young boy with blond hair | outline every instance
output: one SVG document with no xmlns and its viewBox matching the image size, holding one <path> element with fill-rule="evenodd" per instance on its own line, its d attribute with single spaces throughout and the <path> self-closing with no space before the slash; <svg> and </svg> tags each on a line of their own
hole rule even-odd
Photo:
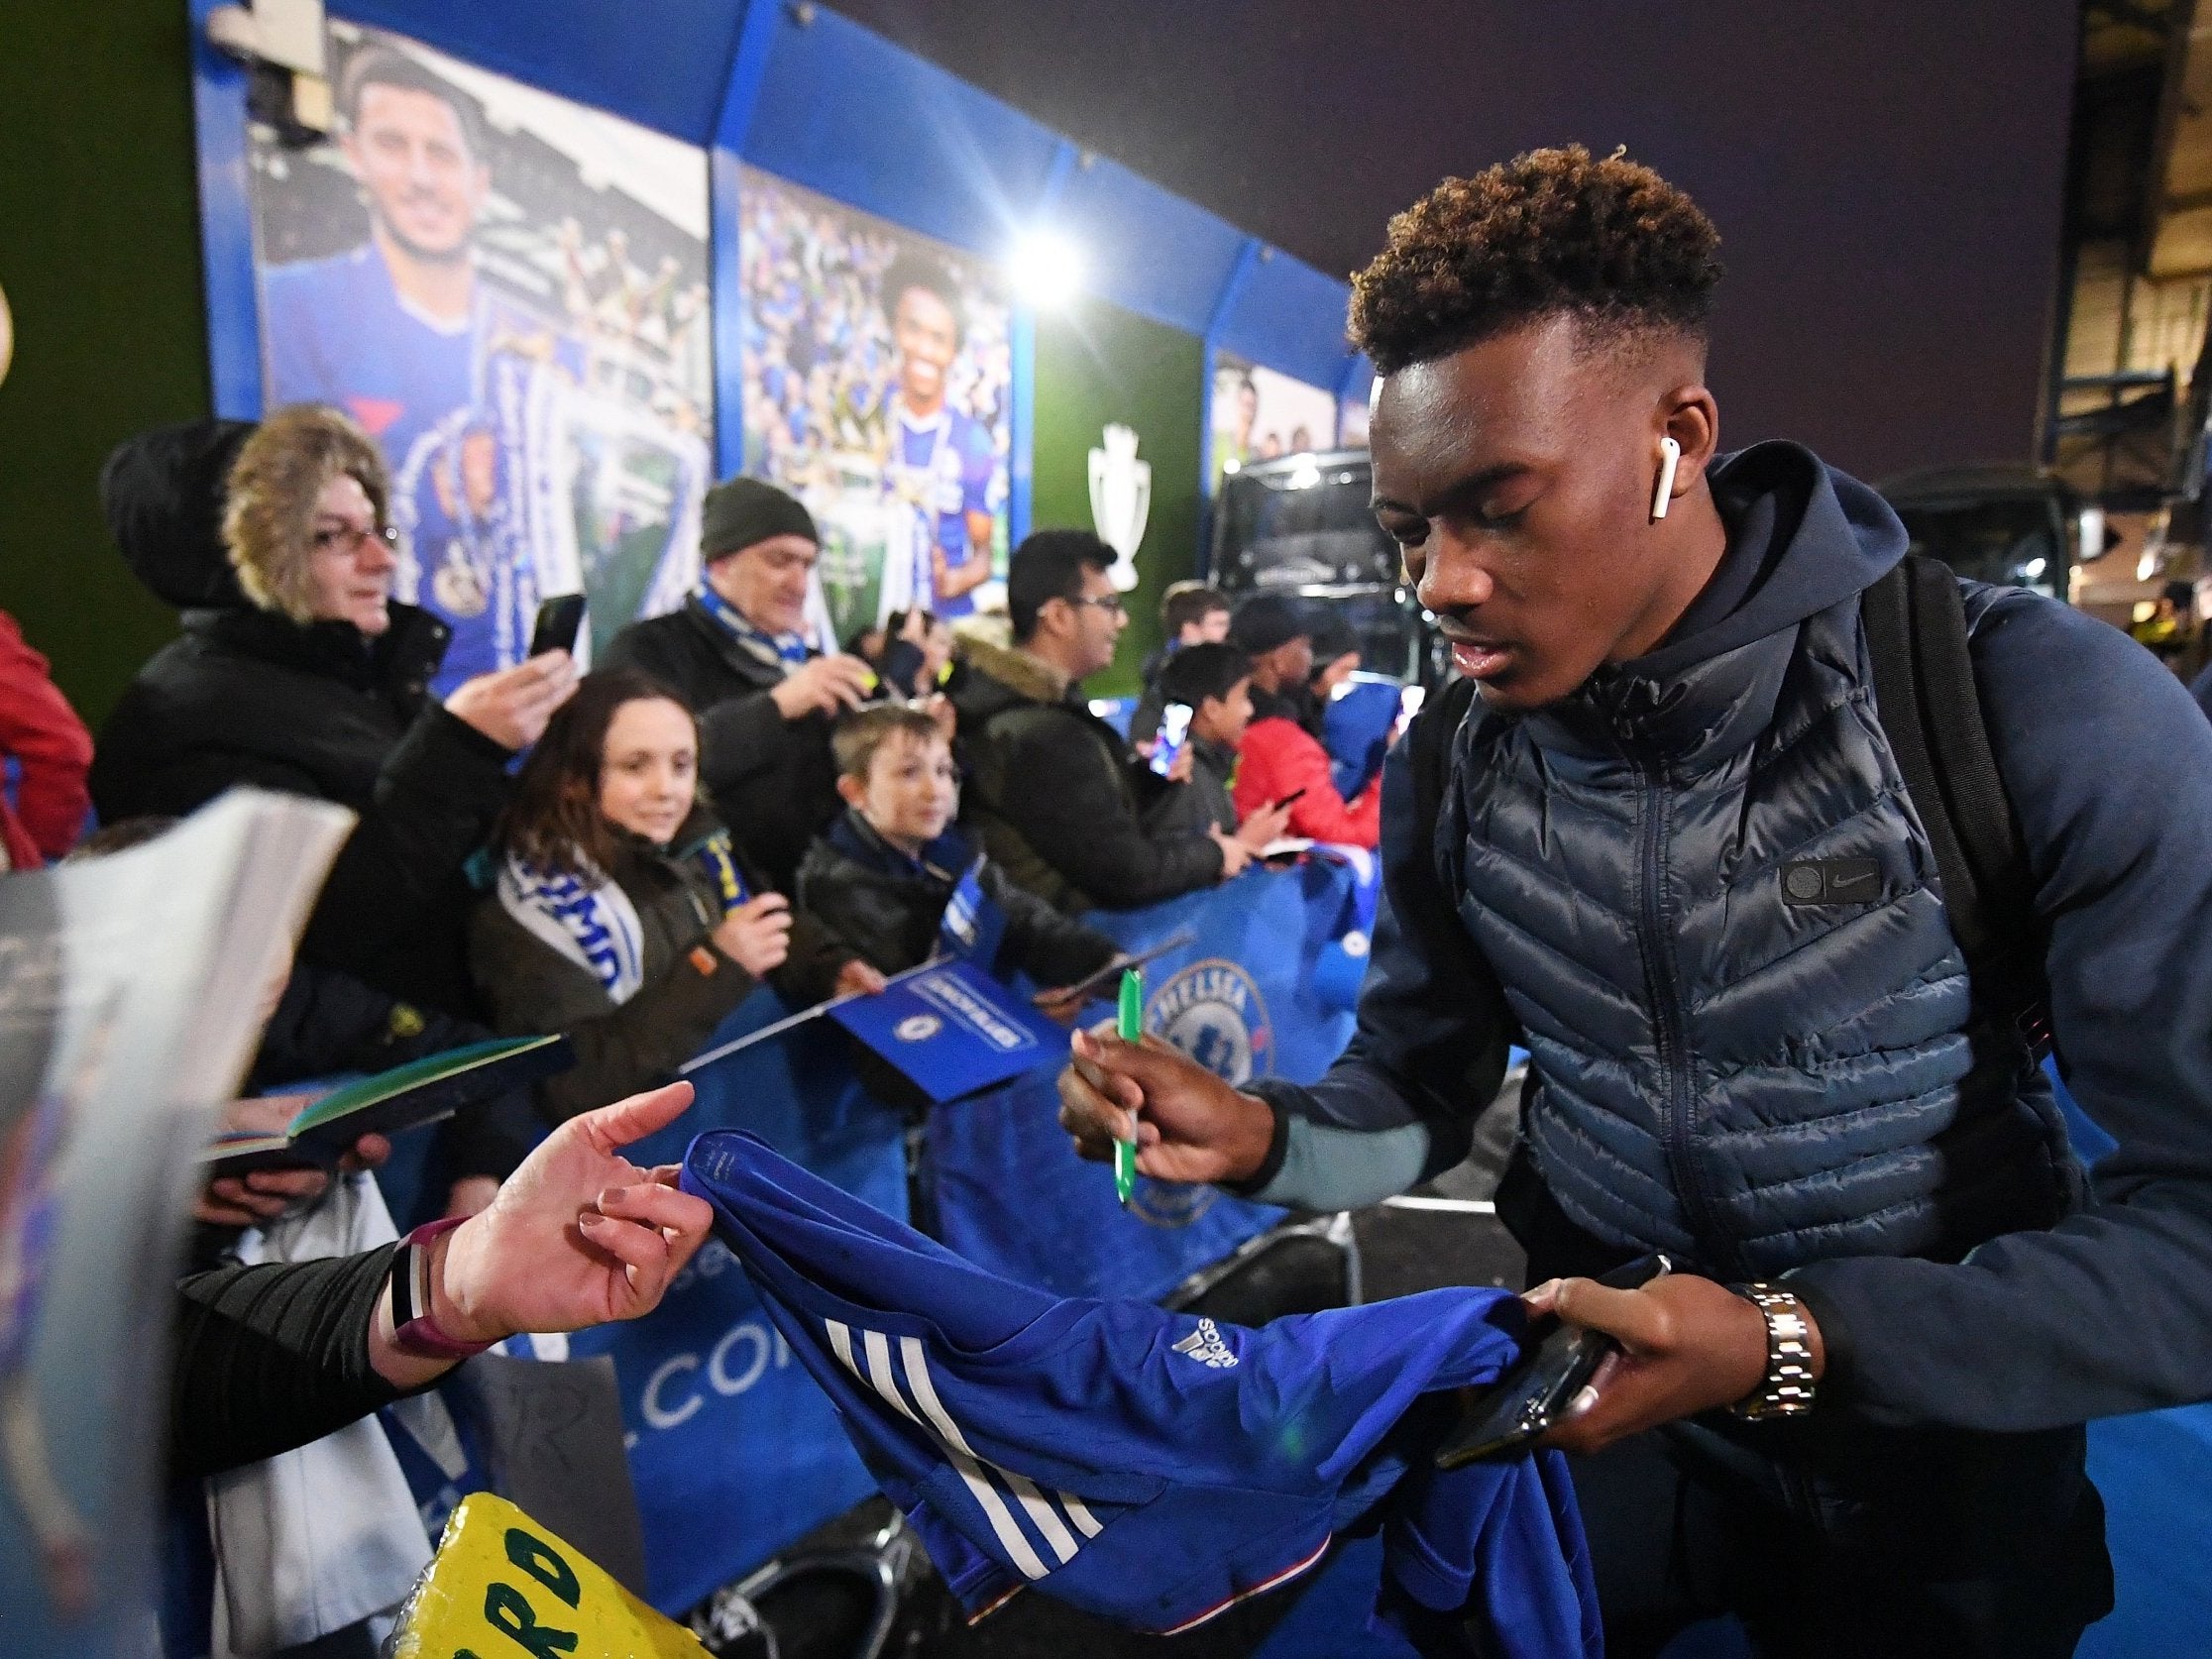
<svg viewBox="0 0 2212 1659">
<path fill-rule="evenodd" d="M 975 850 L 953 825 L 959 806 L 959 776 L 947 738 L 934 717 L 917 708 L 894 705 L 870 707 L 845 717 L 832 736 L 838 791 L 848 810 L 809 849 L 798 873 L 797 900 L 881 970 L 890 974 L 921 964 L 933 950 L 946 907 L 967 872 L 974 869 L 982 894 L 1006 915 L 1006 927 L 991 971 L 1003 976 L 1019 969 L 1045 988 L 1069 986 L 1107 965 L 1118 952 L 1113 940 L 1063 915 L 1011 881 Z"/>
</svg>

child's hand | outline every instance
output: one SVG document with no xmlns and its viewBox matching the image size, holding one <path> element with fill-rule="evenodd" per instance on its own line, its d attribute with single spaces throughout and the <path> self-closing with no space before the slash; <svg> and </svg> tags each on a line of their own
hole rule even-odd
<svg viewBox="0 0 2212 1659">
<path fill-rule="evenodd" d="M 758 979 L 783 964 L 788 956 L 792 919 L 788 900 L 778 893 L 765 893 L 728 912 L 714 934 L 715 943 L 750 975 Z"/>
<path fill-rule="evenodd" d="M 1257 810 L 1240 825 L 1236 838 L 1256 855 L 1273 841 L 1282 838 L 1289 824 L 1291 808 L 1287 803 Z"/>
<path fill-rule="evenodd" d="M 841 996 L 871 996 L 881 992 L 888 986 L 885 976 L 870 963 L 856 957 L 842 964 L 838 971 L 835 983 L 835 994 Z"/>
</svg>

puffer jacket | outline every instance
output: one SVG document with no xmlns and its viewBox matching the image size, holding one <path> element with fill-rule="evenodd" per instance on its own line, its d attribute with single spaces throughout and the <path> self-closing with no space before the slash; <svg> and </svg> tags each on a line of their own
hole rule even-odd
<svg viewBox="0 0 2212 1659">
<path fill-rule="evenodd" d="M 719 826 L 705 810 L 693 814 L 667 849 L 625 833 L 611 878 L 629 898 L 640 924 L 642 986 L 618 1005 L 590 969 L 537 938 L 491 893 L 478 901 L 468 919 L 469 964 L 501 1035 L 565 1034 L 576 1051 L 577 1065 L 535 1086 L 538 1110 L 555 1123 L 665 1081 L 678 1064 L 699 1051 L 721 1020 L 751 993 L 758 983 L 711 938 L 722 915 L 721 902 L 695 853 Z M 767 979 L 794 1006 L 810 1006 L 830 995 L 838 971 L 854 954 L 804 914 L 795 912 L 789 958 Z M 761 892 L 757 871 L 746 871 L 748 885 Z"/>
<path fill-rule="evenodd" d="M 309 921 L 301 954 L 406 1000 L 464 1017 L 472 1013 L 461 936 L 469 891 L 463 870 L 506 801 L 508 751 L 445 711 L 426 691 L 450 636 L 445 623 L 417 608 L 393 604 L 389 629 L 373 639 L 335 620 L 303 624 L 248 605 L 234 583 L 218 534 L 222 470 L 247 428 L 206 421 L 134 439 L 119 450 L 103 476 L 103 504 L 134 569 L 161 597 L 198 602 L 182 615 L 183 635 L 151 658 L 124 694 L 99 734 L 89 782 L 102 821 L 188 814 L 232 786 L 248 785 L 330 800 L 360 814 Z"/>
<path fill-rule="evenodd" d="M 889 845 L 857 812 L 848 810 L 826 836 L 815 841 L 802 865 L 796 894 L 800 905 L 857 947 L 878 970 L 894 974 L 926 961 L 935 947 L 943 914 L 959 882 L 978 859 L 964 838 L 953 830 L 925 846 L 918 860 Z M 1045 988 L 1071 984 L 1102 968 L 1117 952 L 1113 940 L 1071 919 L 1007 879 L 986 857 L 977 872 L 981 892 L 1004 913 L 1006 925 L 992 972 L 1020 971 Z"/>
<path fill-rule="evenodd" d="M 1665 642 L 1549 709 L 1517 716 L 1477 708 L 1458 731 L 1442 823 L 1420 815 L 1403 743 L 1385 764 L 1382 906 L 1353 1044 L 1317 1084 L 1257 1083 L 1278 1112 L 1276 1139 L 1251 1189 L 1268 1200 L 1331 1208 L 1400 1187 L 1456 1160 L 1516 1037 L 1534 1055 L 1516 1171 L 1604 1260 L 1665 1247 L 1707 1274 L 1781 1273 L 1814 1312 L 1827 1350 L 1824 1402 L 1876 1423 L 2021 1434 L 2204 1398 L 2212 1368 L 2212 882 L 2200 837 L 2212 815 L 2212 732 L 2178 682 L 2114 628 L 2034 594 L 1965 586 L 1970 652 L 1992 750 L 2028 855 L 2057 1054 L 2071 1093 L 2117 1144 L 2083 1176 L 2021 1037 L 1966 977 L 1922 821 L 1903 786 L 1868 665 L 1858 598 L 1905 550 L 1904 529 L 1875 494 L 1793 445 L 1763 444 L 1710 472 L 1730 544 L 1713 583 Z"/>
<path fill-rule="evenodd" d="M 1132 759 L 1119 734 L 1089 712 L 1078 688 L 1027 653 L 971 637 L 964 642 L 968 672 L 953 695 L 969 784 L 963 798 L 963 821 L 1007 876 L 1071 915 L 1095 908 L 1135 909 L 1210 885 L 1222 875 L 1221 849 L 1203 832 L 1148 833 L 1141 817 L 1167 785 Z"/>
</svg>

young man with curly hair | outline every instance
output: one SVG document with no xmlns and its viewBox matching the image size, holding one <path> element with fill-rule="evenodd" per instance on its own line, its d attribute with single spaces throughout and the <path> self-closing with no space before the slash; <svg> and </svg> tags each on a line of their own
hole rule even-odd
<svg viewBox="0 0 2212 1659">
<path fill-rule="evenodd" d="M 1373 425 L 1376 508 L 1478 694 L 1447 745 L 1401 742 L 1387 767 L 1382 838 L 1387 897 L 1352 1047 L 1321 1082 L 1235 1089 L 1172 1053 L 1086 1038 L 1062 1082 L 1063 1120 L 1092 1157 L 1134 1135 L 1143 1171 L 1320 1209 L 1370 1202 L 1456 1162 L 1516 1040 L 1532 1052 L 1519 1136 L 1497 1208 L 1529 1255 L 1530 1303 L 1621 1343 L 1550 1440 L 1574 1452 L 1614 1655 L 1655 1652 L 1689 1618 L 1732 1608 L 1762 1654 L 2063 1655 L 2112 1602 L 2100 1501 L 2084 1471 L 2084 1422 L 2212 1393 L 2212 732 L 2173 679 L 2114 629 L 2029 592 L 1960 585 L 1984 724 L 2027 855 L 2056 1051 L 2073 1092 L 2118 1143 L 2085 1177 L 2026 1037 L 1967 968 L 1895 740 L 1910 717 L 1877 707 L 1861 599 L 1905 554 L 1906 532 L 1874 493 L 1792 443 L 1722 454 L 1705 364 L 1719 238 L 1689 197 L 1641 166 L 1573 149 L 1536 152 L 1441 187 L 1391 223 L 1387 247 L 1356 281 L 1352 330 L 1382 378 Z M 1657 1250 L 1678 1270 L 1629 1292 L 1591 1276 Z M 1417 816 L 1413 752 L 1438 756 L 1440 810 Z M 1838 877 L 1808 903 L 1807 860 Z"/>
</svg>

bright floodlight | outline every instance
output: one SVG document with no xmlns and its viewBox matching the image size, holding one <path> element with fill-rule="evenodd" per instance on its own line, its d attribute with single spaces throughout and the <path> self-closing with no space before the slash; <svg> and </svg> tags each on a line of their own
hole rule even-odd
<svg viewBox="0 0 2212 1659">
<path fill-rule="evenodd" d="M 1008 262 L 1009 277 L 1019 297 L 1036 309 L 1057 309 L 1069 303 L 1080 285 L 1083 266 L 1080 251 L 1065 238 L 1053 232 L 1041 230 L 1027 233 L 1015 244 Z"/>
</svg>

